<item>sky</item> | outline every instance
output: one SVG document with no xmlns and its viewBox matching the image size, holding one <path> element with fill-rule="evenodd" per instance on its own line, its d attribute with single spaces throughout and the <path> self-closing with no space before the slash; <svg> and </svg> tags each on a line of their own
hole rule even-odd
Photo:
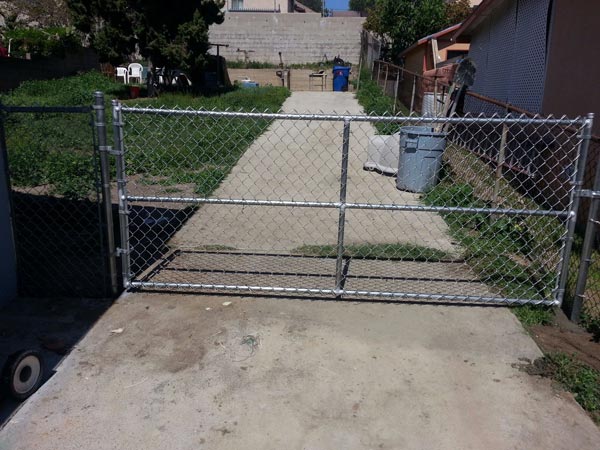
<svg viewBox="0 0 600 450">
<path fill-rule="evenodd" d="M 330 9 L 337 10 L 347 10 L 348 8 L 348 4 L 349 0 L 326 0 L 326 7 Z"/>
</svg>

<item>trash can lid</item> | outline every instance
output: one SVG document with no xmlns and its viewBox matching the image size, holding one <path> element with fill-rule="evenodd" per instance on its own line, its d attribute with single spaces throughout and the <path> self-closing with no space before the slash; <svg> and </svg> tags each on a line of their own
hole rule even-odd
<svg viewBox="0 0 600 450">
<path fill-rule="evenodd" d="M 347 66 L 334 66 L 333 69 L 334 72 L 339 71 L 345 71 L 349 72 L 351 68 Z"/>
</svg>

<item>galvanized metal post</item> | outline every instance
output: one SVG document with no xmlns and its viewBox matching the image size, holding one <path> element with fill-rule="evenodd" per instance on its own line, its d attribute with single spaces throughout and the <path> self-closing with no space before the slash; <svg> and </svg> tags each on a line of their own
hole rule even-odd
<svg viewBox="0 0 600 450">
<path fill-rule="evenodd" d="M 396 111 L 397 103 L 398 99 L 398 95 L 400 76 L 400 68 L 398 68 L 396 76 L 396 78 L 394 90 L 394 95 L 393 112 L 395 115 Z"/>
<path fill-rule="evenodd" d="M 412 114 L 414 110 L 414 104 L 416 89 L 416 75 L 414 75 L 413 78 L 413 82 L 411 98 L 410 110 L 410 114 Z"/>
<path fill-rule="evenodd" d="M 579 322 L 582 309 L 585 298 L 585 291 L 587 283 L 589 268 L 592 262 L 591 257 L 596 236 L 598 221 L 597 217 L 600 204 L 600 162 L 597 162 L 596 171 L 591 196 L 591 203 L 589 208 L 579 268 L 574 299 L 570 313 L 570 319 L 575 322 Z"/>
<path fill-rule="evenodd" d="M 94 93 L 94 103 L 93 108 L 95 112 L 95 121 L 94 125 L 96 130 L 100 163 L 100 171 L 102 194 L 102 202 L 104 217 L 105 231 L 108 260 L 108 265 L 111 290 L 112 295 L 118 295 L 118 282 L 116 260 L 116 249 L 114 233 L 114 225 L 112 209 L 112 204 L 110 180 L 110 168 L 109 153 L 111 149 L 107 144 L 107 135 L 104 96 L 102 92 L 98 91 Z"/>
<path fill-rule="evenodd" d="M 12 260 L 17 268 L 16 279 L 17 291 L 19 284 L 19 263 L 18 240 L 16 239 L 15 220 L 14 216 L 15 212 L 13 200 L 13 194 L 8 157 L 8 151 L 6 139 L 5 120 L 3 105 L 0 98 L 0 160 L 2 163 L 0 170 L 4 172 L 6 189 L 7 189 L 8 199 L 8 214 L 10 222 L 10 226 L 11 240 L 13 244 L 10 253 L 10 255 L 6 254 L 2 257 L 6 260 Z"/>
<path fill-rule="evenodd" d="M 556 298 L 558 305 L 562 305 L 564 297 L 568 276 L 568 272 L 572 250 L 572 244 L 574 239 L 575 229 L 581 196 L 581 192 L 583 188 L 585 168 L 587 160 L 589 145 L 591 139 L 594 114 L 590 113 L 584 120 L 581 138 L 582 138 L 579 147 L 579 159 L 574 181 L 571 196 L 571 209 L 567 225 L 567 235 L 563 250 L 561 270 L 561 274 L 557 283 Z"/>
<path fill-rule="evenodd" d="M 345 221 L 345 217 L 347 194 L 348 166 L 349 154 L 350 124 L 350 119 L 344 119 L 342 154 L 341 168 L 340 185 L 340 194 L 339 199 L 340 203 L 339 210 L 338 233 L 337 244 L 336 279 L 336 287 L 337 295 L 341 295 L 343 289 L 344 279 L 343 269 L 344 263 L 343 259 L 344 251 Z"/>
<path fill-rule="evenodd" d="M 125 156 L 123 140 L 123 124 L 121 106 L 115 99 L 112 103 L 113 113 L 114 145 L 114 153 L 116 157 L 116 168 L 117 182 L 119 213 L 119 225 L 121 242 L 118 251 L 121 261 L 123 284 L 125 288 L 129 288 L 131 280 L 130 248 L 129 237 L 129 215 L 126 186 L 127 182 L 126 175 Z"/>
</svg>

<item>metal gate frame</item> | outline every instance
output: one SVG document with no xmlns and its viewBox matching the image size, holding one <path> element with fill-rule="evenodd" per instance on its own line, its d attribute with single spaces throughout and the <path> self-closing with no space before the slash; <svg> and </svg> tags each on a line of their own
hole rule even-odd
<svg viewBox="0 0 600 450">
<path fill-rule="evenodd" d="M 563 301 L 579 203 L 582 193 L 583 179 L 593 119 L 593 114 L 575 120 L 514 117 L 480 117 L 468 119 L 468 123 L 500 125 L 520 124 L 535 125 L 555 125 L 576 130 L 579 143 L 576 156 L 577 168 L 572 172 L 569 208 L 565 210 L 539 210 L 387 204 L 361 203 L 351 203 L 347 201 L 348 167 L 350 130 L 353 122 L 368 122 L 417 124 L 425 122 L 433 124 L 451 125 L 465 123 L 465 118 L 438 118 L 316 114 L 250 113 L 242 112 L 145 108 L 124 106 L 117 101 L 113 101 L 114 148 L 110 153 L 116 157 L 116 171 L 119 207 L 121 246 L 115 250 L 121 261 L 123 284 L 126 289 L 186 289 L 246 293 L 250 292 L 259 293 L 307 294 L 322 296 L 417 300 L 495 304 L 521 304 L 560 305 Z M 553 298 L 537 299 L 397 292 L 350 290 L 342 288 L 346 211 L 352 209 L 449 213 L 493 214 L 509 216 L 546 216 L 565 219 L 566 228 Z M 343 122 L 339 194 L 339 202 L 237 199 L 227 198 L 177 197 L 155 196 L 134 196 L 127 194 L 126 147 L 124 140 L 124 113 L 130 114 L 281 120 Z M 142 281 L 134 277 L 131 268 L 131 257 L 129 215 L 129 202 L 148 202 L 183 203 L 196 205 L 211 204 L 249 206 L 270 206 L 338 209 L 337 251 L 335 275 L 336 284 L 329 289 L 294 288 L 288 287 Z"/>
</svg>

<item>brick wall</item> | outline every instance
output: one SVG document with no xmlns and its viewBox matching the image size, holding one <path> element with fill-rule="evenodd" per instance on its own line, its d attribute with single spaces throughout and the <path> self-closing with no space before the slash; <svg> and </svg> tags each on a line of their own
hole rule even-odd
<svg viewBox="0 0 600 450">
<path fill-rule="evenodd" d="M 211 26 L 209 33 L 210 41 L 221 44 L 229 44 L 230 48 L 221 48 L 219 53 L 229 60 L 244 60 L 244 54 L 235 50 L 250 50 L 249 59 L 264 62 L 279 63 L 279 52 L 281 52 L 285 64 L 312 63 L 322 61 L 324 54 L 330 60 L 339 55 L 342 59 L 358 65 L 361 43 L 361 30 L 365 18 L 354 17 L 348 18 L 322 17 L 317 14 L 226 13 L 224 24 Z M 214 47 L 210 52 L 215 52 Z"/>
</svg>

